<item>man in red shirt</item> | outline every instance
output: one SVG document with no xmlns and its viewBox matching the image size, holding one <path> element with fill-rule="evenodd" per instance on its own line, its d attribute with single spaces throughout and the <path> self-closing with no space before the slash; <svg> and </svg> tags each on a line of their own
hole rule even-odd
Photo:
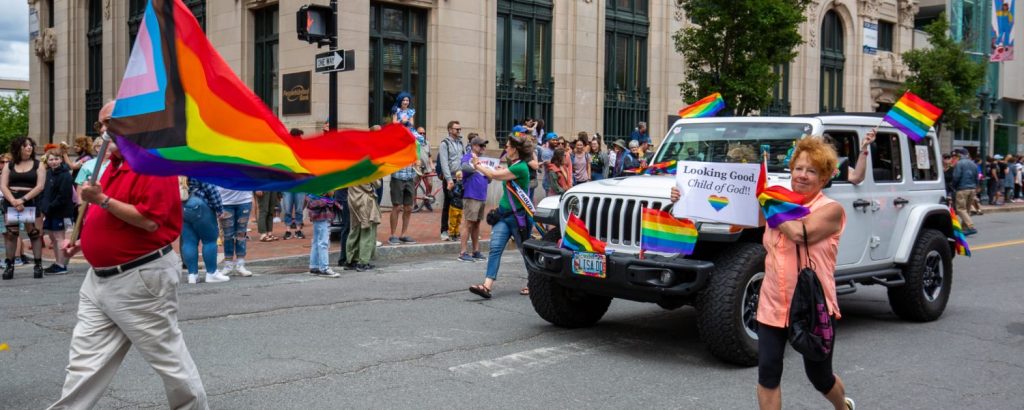
<svg viewBox="0 0 1024 410">
<path fill-rule="evenodd" d="M 161 177 L 135 174 L 114 145 L 110 143 L 111 161 L 99 184 L 85 183 L 79 192 L 82 200 L 91 204 L 84 219 L 81 242 L 72 244 L 65 240 L 65 249 L 70 257 L 81 250 L 91 267 L 81 286 L 78 319 L 70 344 L 69 363 L 61 397 L 50 409 L 91 408 L 100 399 L 132 344 L 162 378 L 170 407 L 176 409 L 208 409 L 207 398 L 197 369 L 189 353 L 178 325 L 177 289 L 181 260 L 170 246 L 180 234 L 182 226 L 182 209 L 176 177 Z M 101 109 L 99 116 L 104 131 L 115 106 L 112 101 Z"/>
</svg>

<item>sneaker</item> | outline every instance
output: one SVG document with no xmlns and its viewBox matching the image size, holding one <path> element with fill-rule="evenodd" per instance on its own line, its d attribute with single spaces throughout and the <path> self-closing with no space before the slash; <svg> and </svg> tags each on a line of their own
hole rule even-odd
<svg viewBox="0 0 1024 410">
<path fill-rule="evenodd" d="M 341 275 L 334 271 L 329 267 L 323 270 L 315 269 L 311 269 L 311 272 L 314 276 L 330 278 L 337 278 Z M 313 273 L 314 270 L 317 273 Z"/>
<path fill-rule="evenodd" d="M 26 264 L 25 260 L 23 258 L 19 257 L 20 258 L 15 258 L 14 261 L 13 266 L 21 266 Z"/>
<path fill-rule="evenodd" d="M 965 236 L 970 236 L 978 233 L 977 229 L 973 228 L 974 227 L 970 227 L 963 231 L 963 232 Z"/>
<path fill-rule="evenodd" d="M 394 236 L 390 236 L 392 237 L 389 237 L 388 242 L 390 245 L 397 245 L 401 243 L 398 237 Z"/>
<path fill-rule="evenodd" d="M 358 266 L 358 264 L 354 262 L 349 263 L 340 265 L 343 267 L 343 270 L 356 270 Z"/>
<path fill-rule="evenodd" d="M 440 240 L 443 241 L 449 241 L 450 239 L 448 232 L 442 232 L 440 235 Z"/>
<path fill-rule="evenodd" d="M 357 272 L 362 272 L 375 269 L 375 266 L 371 264 L 357 264 L 355 268 Z"/>
<path fill-rule="evenodd" d="M 22 255 L 18 258 L 20 258 L 21 264 L 26 265 L 30 263 L 30 262 L 26 255 Z"/>
<path fill-rule="evenodd" d="M 283 234 L 283 239 L 286 240 L 291 239 L 292 235 L 293 234 L 289 231 L 286 231 L 284 235 Z"/>
<path fill-rule="evenodd" d="M 382 242 L 380 241 L 375 241 L 375 245 L 376 247 L 380 247 L 382 246 Z"/>
<path fill-rule="evenodd" d="M 417 243 L 414 239 L 408 236 L 403 236 L 398 239 L 403 243 L 408 244 L 413 244 Z"/>
<path fill-rule="evenodd" d="M 230 280 L 230 277 L 226 275 L 220 271 L 218 271 L 212 274 L 207 273 L 205 276 L 205 283 L 215 283 L 226 282 Z"/>
<path fill-rule="evenodd" d="M 188 274 L 187 284 L 197 284 L 198 280 L 198 274 Z"/>
<path fill-rule="evenodd" d="M 321 272 L 319 269 L 315 268 L 310 268 L 308 273 L 312 275 L 317 276 L 321 274 Z"/>
<path fill-rule="evenodd" d="M 480 261 L 485 261 L 487 258 L 480 252 L 474 252 L 472 255 L 473 259 Z"/>
<path fill-rule="evenodd" d="M 848 397 L 847 396 L 844 400 L 847 409 L 850 410 L 855 410 L 855 404 L 854 400 Z"/>
<path fill-rule="evenodd" d="M 281 218 L 279 217 L 274 217 L 273 219 L 273 223 L 279 223 L 281 222 Z"/>
<path fill-rule="evenodd" d="M 246 269 L 244 264 L 240 263 L 239 263 L 235 265 L 235 270 L 234 268 L 235 273 L 239 276 L 245 277 L 249 277 L 253 275 L 253 273 L 247 269 Z"/>
<path fill-rule="evenodd" d="M 476 261 L 470 254 L 466 253 L 461 253 L 457 260 L 461 262 L 476 262 Z"/>
<path fill-rule="evenodd" d="M 58 275 L 68 274 L 68 269 L 66 266 L 62 266 L 55 264 L 51 264 L 50 267 L 46 268 L 43 272 L 47 274 Z"/>
<path fill-rule="evenodd" d="M 302 231 L 300 230 L 296 230 L 294 234 L 295 237 L 299 239 L 304 239 L 306 238 Z"/>
</svg>

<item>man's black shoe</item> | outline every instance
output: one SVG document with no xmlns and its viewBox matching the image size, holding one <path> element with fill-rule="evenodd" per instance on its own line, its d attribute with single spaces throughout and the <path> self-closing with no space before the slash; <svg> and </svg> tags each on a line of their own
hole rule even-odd
<svg viewBox="0 0 1024 410">
<path fill-rule="evenodd" d="M 305 236 L 301 230 L 297 230 L 294 235 L 296 238 L 301 239 L 305 239 Z"/>
<path fill-rule="evenodd" d="M 357 272 L 362 272 L 375 269 L 375 266 L 371 264 L 357 264 L 355 268 Z"/>
<path fill-rule="evenodd" d="M 286 231 L 283 236 L 283 239 L 286 240 L 291 239 L 292 235 L 291 231 Z"/>
<path fill-rule="evenodd" d="M 352 262 L 350 263 L 349 263 L 341 265 L 342 266 L 344 270 L 357 270 L 359 264 L 355 263 L 356 262 Z"/>
</svg>

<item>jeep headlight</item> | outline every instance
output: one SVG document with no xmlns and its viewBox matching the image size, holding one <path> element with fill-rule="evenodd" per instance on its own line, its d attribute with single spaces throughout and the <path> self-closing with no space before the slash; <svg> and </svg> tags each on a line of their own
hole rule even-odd
<svg viewBox="0 0 1024 410">
<path fill-rule="evenodd" d="M 580 205 L 580 201 L 579 197 L 575 196 L 571 196 L 566 202 L 565 209 L 568 214 L 572 214 L 578 217 L 581 212 Z"/>
</svg>

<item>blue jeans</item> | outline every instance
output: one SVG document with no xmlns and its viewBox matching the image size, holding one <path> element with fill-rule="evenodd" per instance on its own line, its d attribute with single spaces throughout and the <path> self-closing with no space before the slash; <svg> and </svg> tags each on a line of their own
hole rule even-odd
<svg viewBox="0 0 1024 410">
<path fill-rule="evenodd" d="M 303 212 L 305 204 L 305 193 L 287 192 L 282 192 L 282 218 L 286 227 L 303 227 Z M 295 216 L 293 218 L 293 212 Z"/>
<path fill-rule="evenodd" d="M 234 260 L 235 256 L 243 259 L 246 255 L 246 239 L 252 204 L 249 203 L 234 205 L 224 205 L 224 215 L 219 221 L 222 232 L 225 260 Z"/>
<path fill-rule="evenodd" d="M 591 181 L 595 181 L 599 180 L 604 179 L 604 177 L 603 173 L 592 173 L 591 177 Z"/>
<path fill-rule="evenodd" d="M 213 273 L 217 266 L 217 253 L 218 221 L 212 209 L 200 198 L 193 196 L 183 204 L 183 221 L 181 251 L 182 258 L 186 265 L 189 274 L 198 274 L 198 247 L 201 240 L 202 243 L 202 254 L 205 267 L 207 273 Z"/>
<path fill-rule="evenodd" d="M 506 247 L 508 240 L 512 239 L 516 241 L 517 247 L 521 247 L 522 239 L 519 238 L 516 217 L 511 214 L 501 219 L 492 228 L 489 253 L 487 264 L 486 277 L 496 281 L 501 258 Z"/>
<path fill-rule="evenodd" d="M 330 233 L 328 220 L 312 221 L 313 227 L 313 231 L 310 255 L 310 261 L 309 265 L 310 269 L 318 269 L 322 271 L 327 269 L 329 265 L 329 255 Z"/>
</svg>

